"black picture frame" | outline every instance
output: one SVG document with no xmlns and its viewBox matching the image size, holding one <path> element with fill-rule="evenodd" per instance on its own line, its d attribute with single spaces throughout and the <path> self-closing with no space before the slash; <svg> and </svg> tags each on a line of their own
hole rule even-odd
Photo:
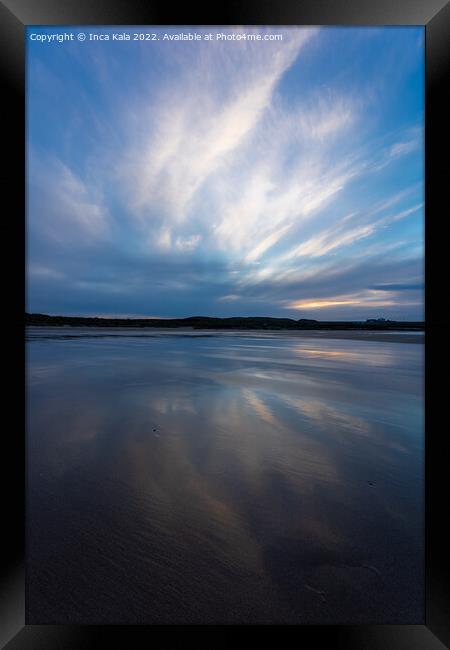
<svg viewBox="0 0 450 650">
<path fill-rule="evenodd" d="M 213 649 L 234 641 L 234 629 L 210 627 L 106 626 L 73 626 L 27 625 L 25 617 L 25 434 L 24 368 L 25 364 L 23 318 L 25 291 L 25 74 L 25 27 L 29 25 L 113 24 L 212 25 L 424 25 L 426 40 L 425 218 L 426 340 L 425 380 L 426 384 L 426 590 L 425 625 L 391 626 L 325 626 L 263 627 L 264 636 L 280 645 L 293 642 L 306 648 L 322 643 L 327 647 L 364 650 L 438 650 L 449 646 L 450 639 L 447 558 L 450 542 L 445 519 L 446 471 L 444 449 L 447 437 L 445 423 L 445 319 L 446 239 L 444 233 L 446 198 L 445 156 L 446 103 L 444 78 L 447 71 L 450 16 L 449 4 L 442 0 L 229 0 L 213 7 L 185 3 L 176 9 L 169 3 L 157 0 L 4 0 L 0 4 L 0 63 L 4 92 L 3 105 L 3 148 L 7 169 L 3 187 L 4 211 L 4 228 L 9 225 L 3 248 L 14 252 L 4 271 L 4 300 L 16 335 L 11 339 L 12 365 L 6 369 L 7 390 L 19 397 L 14 406 L 9 399 L 4 415 L 11 414 L 11 424 L 3 427 L 2 467 L 4 514 L 2 569 L 0 588 L 0 646 L 13 650 L 92 647 L 116 645 L 125 649 L 153 645 L 163 648 L 204 644 Z M 255 642 L 255 629 L 239 626 L 239 638 Z"/>
</svg>

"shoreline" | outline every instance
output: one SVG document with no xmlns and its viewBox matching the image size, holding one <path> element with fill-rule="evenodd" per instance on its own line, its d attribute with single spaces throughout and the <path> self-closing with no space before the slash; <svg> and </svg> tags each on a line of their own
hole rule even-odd
<svg viewBox="0 0 450 650">
<path fill-rule="evenodd" d="M 261 337 L 278 337 L 289 336 L 297 338 L 355 340 L 366 342 L 379 342 L 425 344 L 425 332 L 414 330 L 395 330 L 385 331 L 362 329 L 343 329 L 339 330 L 329 329 L 256 329 L 206 328 L 182 327 L 146 327 L 83 325 L 78 326 L 70 325 L 26 325 L 26 331 L 37 330 L 51 330 L 48 337 L 42 336 L 42 338 L 101 338 L 110 337 L 154 338 L 161 335 L 166 336 L 186 335 L 194 337 L 232 336 L 247 337 L 254 335 Z M 82 333 L 76 331 L 82 329 Z"/>
<path fill-rule="evenodd" d="M 25 313 L 25 325 L 30 326 L 67 327 L 87 327 L 157 329 L 175 329 L 186 328 L 203 330 L 234 331 L 244 330 L 271 331 L 344 331 L 409 332 L 414 331 L 423 332 L 426 324 L 422 321 L 401 321 L 377 319 L 338 321 L 326 320 L 322 321 L 304 318 L 296 320 L 290 318 L 245 316 L 225 317 L 195 316 L 180 318 L 115 318 L 99 317 L 65 316 L 31 313 Z"/>
</svg>

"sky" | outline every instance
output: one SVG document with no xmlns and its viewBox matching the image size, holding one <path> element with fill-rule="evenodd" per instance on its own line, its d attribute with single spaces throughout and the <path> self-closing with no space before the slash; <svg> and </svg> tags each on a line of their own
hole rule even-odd
<svg viewBox="0 0 450 650">
<path fill-rule="evenodd" d="M 376 318 L 421 321 L 424 317 L 424 31 L 422 27 L 287 27 L 120 28 L 28 27 L 27 32 L 27 312 L 51 314 L 140 317 L 251 316 L 353 320 Z M 149 40 L 112 40 L 112 34 L 153 34 Z M 165 37 L 182 34 L 200 35 L 200 40 L 175 40 Z M 90 40 L 89 34 L 109 36 L 109 40 Z M 56 38 L 72 32 L 73 41 Z"/>
</svg>

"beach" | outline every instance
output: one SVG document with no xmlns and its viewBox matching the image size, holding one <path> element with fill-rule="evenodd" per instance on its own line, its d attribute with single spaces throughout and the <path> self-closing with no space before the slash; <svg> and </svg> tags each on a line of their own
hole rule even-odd
<svg viewBox="0 0 450 650">
<path fill-rule="evenodd" d="M 27 497 L 28 623 L 35 624 L 415 624 L 423 622 L 424 575 L 423 504 L 424 471 L 423 376 L 423 332 L 282 332 L 116 329 L 57 327 L 27 329 Z"/>
</svg>

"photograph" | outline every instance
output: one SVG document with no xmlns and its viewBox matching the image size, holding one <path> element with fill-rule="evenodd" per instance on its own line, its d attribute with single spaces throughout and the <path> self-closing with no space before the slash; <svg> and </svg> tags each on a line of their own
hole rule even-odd
<svg viewBox="0 0 450 650">
<path fill-rule="evenodd" d="M 27 25 L 25 29 L 26 199 L 25 238 L 26 345 L 25 356 L 26 432 L 26 617 L 28 625 L 355 625 L 425 625 L 425 26 L 204 25 Z"/>
</svg>

